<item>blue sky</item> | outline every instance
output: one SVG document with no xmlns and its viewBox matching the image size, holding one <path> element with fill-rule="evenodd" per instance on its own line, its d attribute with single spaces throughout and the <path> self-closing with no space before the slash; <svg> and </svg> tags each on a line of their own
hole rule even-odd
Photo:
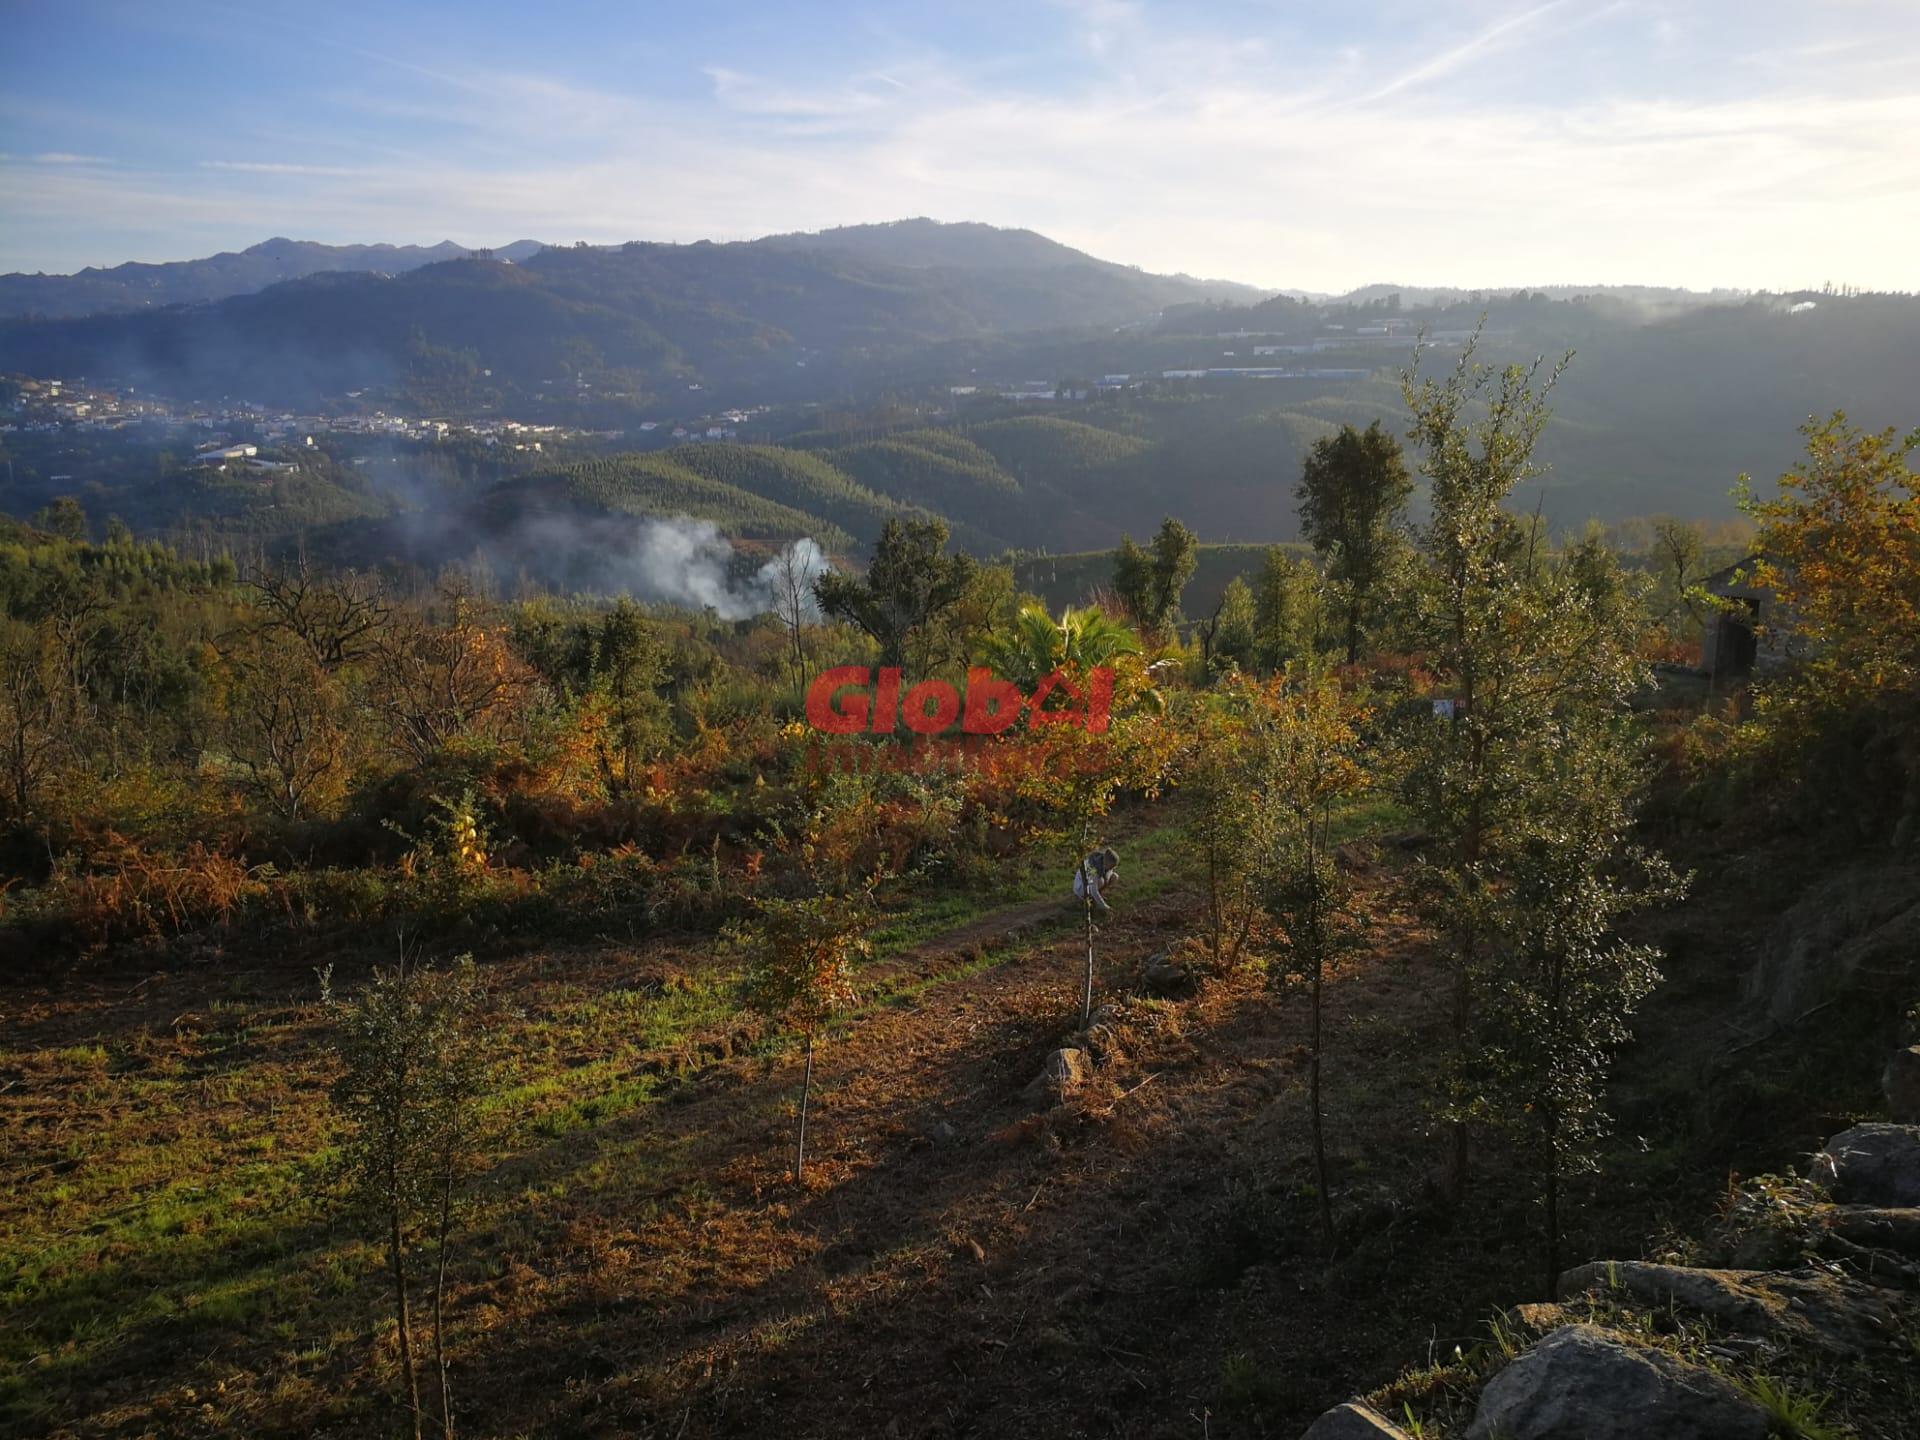
<svg viewBox="0 0 1920 1440">
<path fill-rule="evenodd" d="M 1027 226 L 1116 261 L 1275 285 L 1334 290 L 1372 281 L 1463 284 L 1654 283 L 1777 289 L 1826 282 L 1920 289 L 1920 4 L 1912 0 L 1349 0 L 1328 4 L 1286 0 L 780 4 L 358 3 L 0 0 L 0 271 L 185 258 L 281 235 L 329 241 L 717 240 L 913 215 Z"/>
</svg>

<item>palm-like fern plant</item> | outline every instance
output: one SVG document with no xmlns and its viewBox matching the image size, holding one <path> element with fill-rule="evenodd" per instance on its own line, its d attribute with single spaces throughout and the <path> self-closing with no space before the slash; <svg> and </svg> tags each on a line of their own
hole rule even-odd
<svg viewBox="0 0 1920 1440">
<path fill-rule="evenodd" d="M 988 638 L 983 657 L 998 676 L 1030 690 L 1055 669 L 1078 675 L 1121 656 L 1140 653 L 1140 640 L 1128 626 L 1109 617 L 1097 607 L 1066 608 L 1056 622 L 1039 603 L 1023 606 L 1007 631 Z"/>
</svg>

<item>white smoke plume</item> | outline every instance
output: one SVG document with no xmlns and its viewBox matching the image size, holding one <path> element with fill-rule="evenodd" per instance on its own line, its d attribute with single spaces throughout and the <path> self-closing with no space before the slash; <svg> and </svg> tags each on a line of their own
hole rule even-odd
<svg viewBox="0 0 1920 1440">
<path fill-rule="evenodd" d="M 749 576 L 738 575 L 734 548 L 711 521 L 679 517 L 669 520 L 648 519 L 641 523 L 626 567 L 629 591 L 638 599 L 713 611 L 721 618 L 735 621 L 782 608 L 782 596 L 794 585 L 804 590 L 803 606 L 812 613 L 811 581 L 828 568 L 827 556 L 811 538 L 797 539 Z"/>
</svg>

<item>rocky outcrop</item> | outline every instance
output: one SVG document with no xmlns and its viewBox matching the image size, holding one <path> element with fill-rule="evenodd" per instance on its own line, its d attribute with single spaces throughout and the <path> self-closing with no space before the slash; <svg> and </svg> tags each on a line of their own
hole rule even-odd
<svg viewBox="0 0 1920 1440">
<path fill-rule="evenodd" d="M 1563 1301 L 1584 1295 L 1625 1296 L 1652 1308 L 1678 1307 L 1718 1321 L 1721 1326 L 1783 1346 L 1807 1344 L 1840 1356 L 1853 1357 L 1888 1346 L 1898 1338 L 1897 1295 L 1852 1278 L 1810 1268 L 1781 1272 L 1697 1268 L 1638 1262 L 1601 1262 L 1577 1267 L 1561 1276 L 1556 1289 Z"/>
<path fill-rule="evenodd" d="M 1878 981 L 1907 987 L 1920 965 L 1920 868 L 1906 862 L 1851 870 L 1815 887 L 1784 914 L 1745 984 L 1745 999 L 1761 1008 L 1772 1025 L 1787 1025 L 1850 988 L 1862 974 L 1873 974 Z"/>
<path fill-rule="evenodd" d="M 1301 1440 L 1411 1440 L 1406 1431 L 1363 1402 L 1357 1400 L 1344 1403 L 1325 1413 L 1306 1432 Z"/>
<path fill-rule="evenodd" d="M 1888 1207 L 1920 1207 L 1920 1125 L 1869 1123 L 1855 1126 L 1832 1138 L 1814 1159 L 1813 1178 L 1828 1188 L 1837 1201 Z"/>
<path fill-rule="evenodd" d="M 1557 1329 L 1494 1376 L 1482 1392 L 1467 1440 L 1640 1440 L 1657 1435 L 1664 1440 L 1765 1440 L 1769 1429 L 1765 1411 L 1711 1370 L 1626 1342 L 1594 1326 L 1581 1324 Z"/>
<path fill-rule="evenodd" d="M 1853 1392 L 1879 1414 L 1906 1383 L 1887 1380 L 1912 1362 L 1907 1339 L 1920 1312 L 1920 1123 L 1865 1123 L 1834 1135 L 1816 1156 L 1809 1176 L 1762 1176 L 1741 1187 L 1703 1248 L 1732 1265 L 1694 1266 L 1638 1261 L 1602 1261 L 1575 1267 L 1558 1277 L 1555 1303 L 1519 1305 L 1495 1329 L 1511 1361 L 1483 1379 L 1467 1437 L 1475 1440 L 1765 1440 L 1769 1413 L 1732 1376 L 1766 1376 L 1778 1385 L 1782 1367 L 1816 1356 L 1822 1373 L 1863 1376 Z M 1404 1436 L 1407 1432 L 1359 1399 L 1321 1416 L 1303 1440 Z M 1920 1076 L 1920 1047 L 1899 1053 L 1887 1068 L 1888 1102 L 1898 1111 Z M 1441 1412 L 1451 1435 L 1470 1391 L 1453 1386 Z M 1407 1393 L 1402 1380 L 1373 1395 L 1398 1403 Z M 1432 1389 L 1424 1377 L 1413 1386 L 1411 1405 Z M 1670 1334 L 1664 1349 L 1643 1342 L 1648 1333 Z M 1882 1425 L 1860 1433 L 1908 1433 Z"/>
<path fill-rule="evenodd" d="M 1912 1125 L 1920 1124 L 1920 1045 L 1914 1045 L 1895 1052 L 1883 1070 L 1882 1083 L 1891 1118 L 1896 1123 Z"/>
</svg>

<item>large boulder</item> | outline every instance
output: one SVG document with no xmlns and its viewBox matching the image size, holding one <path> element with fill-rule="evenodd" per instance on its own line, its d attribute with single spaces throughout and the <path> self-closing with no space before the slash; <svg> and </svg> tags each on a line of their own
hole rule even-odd
<svg viewBox="0 0 1920 1440">
<path fill-rule="evenodd" d="M 1561 1276 L 1556 1289 L 1564 1300 L 1578 1295 L 1622 1292 L 1650 1308 L 1684 1308 L 1716 1320 L 1723 1326 L 1789 1346 L 1808 1346 L 1851 1358 L 1886 1346 L 1899 1336 L 1898 1295 L 1855 1280 L 1812 1269 L 1784 1272 L 1695 1268 L 1640 1262 L 1601 1262 L 1572 1269 Z"/>
<path fill-rule="evenodd" d="M 1814 1157 L 1813 1177 L 1829 1189 L 1835 1199 L 1844 1203 L 1892 1207 L 1920 1207 L 1920 1125 L 1868 1123 L 1854 1126 L 1829 1140 L 1823 1150 Z"/>
<path fill-rule="evenodd" d="M 1920 1124 L 1920 1044 L 1894 1052 L 1883 1071 L 1882 1084 L 1888 1102 L 1890 1118 L 1895 1122 L 1909 1125 Z"/>
<path fill-rule="evenodd" d="M 1554 1331 L 1495 1375 L 1484 1388 L 1467 1440 L 1718 1440 L 1765 1440 L 1770 1426 L 1762 1408 L 1714 1372 L 1659 1352 L 1628 1344 L 1591 1325 L 1573 1325 Z"/>
<path fill-rule="evenodd" d="M 1920 964 L 1920 867 L 1908 862 L 1853 868 L 1813 887 L 1780 919 L 1745 983 L 1745 998 L 1760 1007 L 1775 1025 L 1785 1025 L 1845 990 L 1863 973 L 1876 976 L 1876 982 L 1907 988 Z"/>
<path fill-rule="evenodd" d="M 1411 1440 L 1406 1431 L 1363 1402 L 1355 1400 L 1340 1405 L 1320 1416 L 1304 1434 L 1300 1440 Z"/>
</svg>

